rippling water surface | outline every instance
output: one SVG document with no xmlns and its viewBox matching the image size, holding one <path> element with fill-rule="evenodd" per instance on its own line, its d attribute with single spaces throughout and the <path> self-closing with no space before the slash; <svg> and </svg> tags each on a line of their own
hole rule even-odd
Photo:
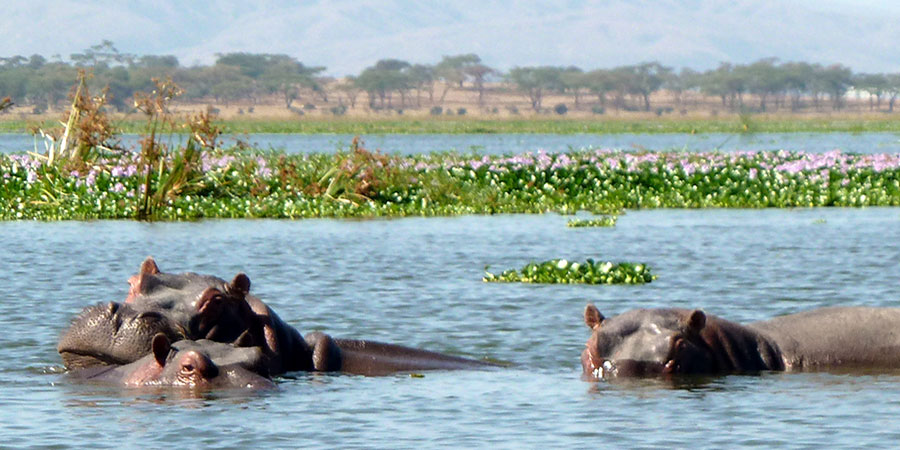
<svg viewBox="0 0 900 450">
<path fill-rule="evenodd" d="M 581 319 L 585 302 L 593 302 L 608 316 L 635 307 L 670 306 L 696 308 L 743 323 L 826 305 L 900 305 L 900 209 L 723 210 L 660 210 L 627 212 L 613 229 L 568 229 L 565 215 L 525 215 L 361 221 L 206 221 L 195 223 L 74 222 L 47 223 L 3 222 L 0 230 L 0 445 L 103 447 L 451 447 L 731 447 L 736 445 L 878 447 L 894 446 L 900 437 L 900 373 L 767 374 L 686 380 L 676 384 L 648 380 L 616 383 L 589 383 L 580 380 L 579 354 L 589 334 Z M 478 358 L 489 357 L 516 363 L 514 368 L 487 371 L 427 372 L 423 378 L 296 374 L 278 379 L 278 389 L 270 392 L 215 392 L 195 397 L 174 392 L 148 392 L 74 383 L 62 373 L 55 341 L 72 316 L 88 304 L 125 298 L 128 278 L 147 255 L 154 255 L 164 271 L 197 271 L 229 278 L 241 270 L 251 276 L 252 290 L 301 331 L 323 330 L 335 336 L 383 340 Z M 497 271 L 560 256 L 572 260 L 591 258 L 649 263 L 660 279 L 644 286 L 594 286 L 487 284 L 480 281 L 485 264 Z"/>
<path fill-rule="evenodd" d="M 383 134 L 362 136 L 366 148 L 396 154 L 416 154 L 433 152 L 454 151 L 463 153 L 496 154 L 519 153 L 541 149 L 550 152 L 562 152 L 589 147 L 629 150 L 679 150 L 690 151 L 779 150 L 786 149 L 818 153 L 839 149 L 845 152 L 860 153 L 900 153 L 900 134 L 885 132 L 864 133 L 763 133 L 741 134 L 712 133 L 700 134 L 667 133 L 655 134 L 562 134 Z M 354 136 L 339 134 L 251 134 L 238 137 L 258 148 L 282 150 L 289 153 L 332 152 L 348 148 Z M 44 151 L 43 143 L 26 134 L 0 134 L 0 152 Z M 121 143 L 127 148 L 137 147 L 138 135 L 124 135 Z M 184 136 L 163 137 L 164 143 L 177 144 L 184 141 Z M 226 136 L 223 140 L 226 146 L 234 144 L 234 136 Z"/>
</svg>

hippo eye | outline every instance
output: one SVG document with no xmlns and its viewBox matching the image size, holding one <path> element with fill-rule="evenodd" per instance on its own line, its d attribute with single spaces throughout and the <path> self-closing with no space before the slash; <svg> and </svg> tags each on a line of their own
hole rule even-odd
<svg viewBox="0 0 900 450">
<path fill-rule="evenodd" d="M 194 366 L 191 364 L 185 364 L 184 366 L 183 364 L 181 371 L 187 373 L 193 372 L 194 370 Z"/>
</svg>

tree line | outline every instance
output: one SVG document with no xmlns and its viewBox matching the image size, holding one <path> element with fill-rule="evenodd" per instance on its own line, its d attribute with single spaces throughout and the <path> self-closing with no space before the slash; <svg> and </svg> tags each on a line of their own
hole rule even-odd
<svg viewBox="0 0 900 450">
<path fill-rule="evenodd" d="M 40 55 L 0 57 L 0 98 L 8 97 L 16 104 L 32 107 L 36 114 L 60 106 L 66 99 L 80 69 L 91 73 L 90 86 L 97 92 L 104 90 L 108 104 L 123 112 L 133 110 L 133 93 L 153 90 L 153 79 L 169 77 L 183 89 L 182 100 L 222 104 L 259 102 L 276 98 L 288 109 L 297 110 L 296 104 L 333 103 L 332 113 L 339 114 L 360 104 L 374 110 L 431 107 L 433 111 L 446 103 L 448 92 L 460 88 L 472 92 L 479 106 L 484 107 L 489 92 L 519 93 L 535 112 L 547 112 L 546 98 L 551 95 L 570 99 L 573 109 L 652 111 L 661 112 L 661 106 L 653 104 L 653 97 L 665 93 L 667 109 L 685 110 L 699 104 L 698 98 L 713 99 L 723 109 L 734 111 L 759 111 L 842 110 L 848 102 L 848 92 L 865 93 L 869 109 L 893 111 L 900 89 L 900 74 L 855 73 L 841 63 L 827 66 L 803 62 L 780 62 L 773 57 L 748 64 L 723 63 L 717 68 L 701 72 L 684 67 L 679 71 L 656 62 L 587 70 L 576 67 L 543 66 L 515 67 L 505 72 L 486 66 L 476 54 L 446 55 L 436 64 L 416 64 L 396 59 L 384 59 L 354 75 L 335 80 L 322 75 L 326 67 L 309 66 L 288 55 L 257 53 L 220 53 L 212 65 L 184 66 L 172 55 L 132 55 L 119 52 L 109 40 L 63 59 L 57 56 L 50 60 Z M 553 109 L 562 114 L 568 106 L 557 104 Z"/>
</svg>

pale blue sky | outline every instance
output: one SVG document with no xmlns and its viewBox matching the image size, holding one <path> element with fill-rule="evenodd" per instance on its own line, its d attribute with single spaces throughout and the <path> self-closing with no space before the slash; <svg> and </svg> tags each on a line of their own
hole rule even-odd
<svg viewBox="0 0 900 450">
<path fill-rule="evenodd" d="M 678 68 L 710 69 L 722 61 L 745 63 L 766 57 L 822 63 L 844 63 L 859 72 L 900 72 L 900 2 L 868 0 L 677 0 L 643 1 L 614 0 L 539 2 L 508 0 L 463 0 L 432 2 L 417 0 L 250 1 L 244 0 L 0 0 L 0 56 L 40 54 L 69 56 L 105 39 L 113 41 L 121 52 L 140 54 L 173 54 L 185 65 L 214 62 L 215 53 L 237 51 L 291 54 L 309 65 L 325 65 L 331 75 L 354 74 L 382 58 L 397 58 L 416 63 L 434 63 L 446 54 L 477 53 L 487 65 L 505 70 L 515 65 L 574 65 L 586 69 L 615 66 L 653 60 Z"/>
</svg>

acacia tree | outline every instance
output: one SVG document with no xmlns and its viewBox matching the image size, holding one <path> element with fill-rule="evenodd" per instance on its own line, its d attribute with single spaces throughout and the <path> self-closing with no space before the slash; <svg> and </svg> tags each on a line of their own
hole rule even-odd
<svg viewBox="0 0 900 450">
<path fill-rule="evenodd" d="M 775 65 L 776 58 L 768 58 L 756 62 L 748 66 L 741 68 L 746 74 L 747 85 L 748 91 L 756 95 L 759 100 L 759 111 L 767 111 L 767 102 L 770 97 L 775 96 L 782 91 L 786 90 L 785 85 L 784 71 L 780 70 Z"/>
<path fill-rule="evenodd" d="M 888 104 L 888 111 L 893 112 L 896 99 L 900 96 L 900 74 L 890 74 L 886 76 L 886 93 Z"/>
<path fill-rule="evenodd" d="M 656 62 L 646 62 L 633 66 L 627 66 L 624 72 L 629 78 L 626 89 L 629 94 L 639 96 L 643 101 L 645 111 L 650 111 L 650 95 L 659 89 L 673 70 Z"/>
<path fill-rule="evenodd" d="M 443 56 L 443 58 L 434 68 L 434 73 L 436 77 L 444 83 L 444 87 L 438 103 L 443 104 L 446 96 L 450 89 L 455 86 L 462 87 L 466 77 L 466 68 L 482 63 L 480 57 L 474 54 L 464 54 L 452 56 Z"/>
<path fill-rule="evenodd" d="M 839 110 L 843 107 L 844 96 L 851 85 L 852 81 L 852 73 L 850 69 L 840 64 L 835 64 L 824 69 L 821 74 L 821 81 L 832 102 L 832 109 Z"/>
<path fill-rule="evenodd" d="M 429 100 L 433 105 L 434 101 L 434 82 L 435 76 L 433 67 L 429 65 L 415 64 L 406 69 L 410 86 L 416 89 L 416 106 L 421 108 L 421 95 L 422 91 L 426 91 L 429 96 Z"/>
<path fill-rule="evenodd" d="M 517 89 L 529 98 L 532 108 L 535 112 L 540 112 L 544 94 L 549 91 L 562 91 L 564 87 L 560 77 L 564 70 L 558 67 L 546 66 L 538 67 L 515 67 L 511 69 L 507 77 L 510 82 L 515 85 Z"/>
<path fill-rule="evenodd" d="M 609 70 L 597 69 L 584 74 L 584 79 L 586 87 L 591 93 L 597 96 L 597 100 L 601 106 L 606 107 L 607 95 L 615 90 L 614 80 Z"/>
<path fill-rule="evenodd" d="M 485 81 L 487 77 L 495 72 L 495 70 L 483 64 L 477 63 L 464 68 L 464 74 L 472 79 L 473 84 L 478 93 L 478 102 L 479 106 L 484 106 Z"/>
<path fill-rule="evenodd" d="M 790 99 L 792 113 L 798 111 L 802 105 L 801 101 L 804 94 L 807 93 L 814 69 L 813 66 L 807 63 L 799 63 L 789 62 L 781 65 L 781 69 L 784 77 L 784 86 Z"/>
<path fill-rule="evenodd" d="M 379 60 L 374 66 L 364 69 L 354 83 L 369 94 L 369 104 L 371 108 L 376 108 L 375 102 L 376 98 L 380 101 L 380 108 L 392 108 L 392 91 L 398 91 L 401 95 L 401 108 L 405 103 L 405 94 L 409 88 L 409 75 L 406 70 L 411 66 L 408 62 L 395 59 Z"/>
<path fill-rule="evenodd" d="M 301 88 L 317 89 L 319 84 L 314 76 L 326 69 L 322 67 L 308 67 L 292 58 L 286 56 L 266 66 L 259 78 L 266 91 L 270 93 L 278 93 L 282 98 L 287 109 L 291 108 L 293 101 L 299 98 Z"/>
<path fill-rule="evenodd" d="M 882 74 L 859 74 L 853 78 L 854 87 L 859 90 L 869 94 L 869 107 L 870 111 L 880 107 L 882 98 L 888 90 L 888 80 L 886 76 Z"/>
<path fill-rule="evenodd" d="M 568 68 L 562 73 L 560 75 L 560 81 L 563 91 L 573 94 L 574 108 L 578 109 L 580 105 L 581 95 L 584 93 L 588 86 L 588 82 L 586 74 L 579 68 L 573 66 Z"/>
</svg>

